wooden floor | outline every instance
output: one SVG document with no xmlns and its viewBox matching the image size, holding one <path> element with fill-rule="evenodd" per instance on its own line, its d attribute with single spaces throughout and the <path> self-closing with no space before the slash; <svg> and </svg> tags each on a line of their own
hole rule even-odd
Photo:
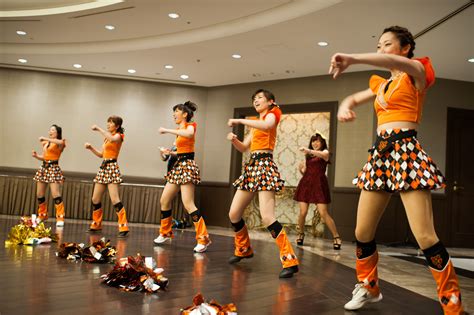
<svg viewBox="0 0 474 315">
<path fill-rule="evenodd" d="M 0 247 L 0 314 L 65 314 L 69 315 L 78 314 L 179 314 L 179 308 L 192 304 L 192 296 L 201 291 L 206 298 L 213 298 L 223 304 L 232 302 L 236 304 L 240 314 L 353 314 L 344 310 L 343 306 L 350 296 L 355 282 L 354 270 L 333 261 L 300 249 L 296 252 L 301 262 L 300 271 L 294 278 L 281 280 L 277 276 L 281 269 L 276 245 L 272 242 L 254 241 L 255 257 L 235 267 L 226 263 L 232 252 L 233 239 L 225 236 L 211 236 L 213 243 L 205 254 L 193 254 L 194 232 L 190 229 L 177 233 L 173 243 L 161 247 L 153 246 L 156 228 L 133 228 L 128 239 L 116 241 L 116 226 L 105 226 L 103 235 L 111 239 L 121 256 L 139 254 L 155 257 L 159 267 L 165 268 L 165 276 L 169 278 L 170 283 L 167 291 L 151 294 L 124 292 L 101 284 L 100 275 L 112 269 L 112 265 L 103 265 L 73 262 L 57 258 L 55 254 L 57 244 L 30 246 Z M 356 314 L 443 314 L 437 302 L 389 283 L 380 281 L 384 299 L 379 303 L 369 305 Z M 69 223 L 63 229 L 61 242 L 82 242 L 88 244 L 101 236 L 86 234 L 87 224 Z M 10 227 L 16 224 L 17 219 L 0 218 L 0 240 L 3 244 Z"/>
</svg>

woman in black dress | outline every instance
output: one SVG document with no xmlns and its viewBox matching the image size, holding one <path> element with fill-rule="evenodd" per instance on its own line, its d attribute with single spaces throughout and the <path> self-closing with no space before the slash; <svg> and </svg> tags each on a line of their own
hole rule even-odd
<svg viewBox="0 0 474 315">
<path fill-rule="evenodd" d="M 305 222 L 309 206 L 312 203 L 316 204 L 319 213 L 333 235 L 333 249 L 340 250 L 342 243 L 334 221 L 328 212 L 328 205 L 331 201 L 330 196 L 328 181 L 325 174 L 330 155 L 325 138 L 319 132 L 311 137 L 309 146 L 308 148 L 302 147 L 300 149 L 305 155 L 307 161 L 300 163 L 299 170 L 303 176 L 300 180 L 295 193 L 294 200 L 299 202 L 300 210 L 297 227 L 298 231 L 297 245 L 303 245 L 305 233 L 304 235 Z"/>
</svg>

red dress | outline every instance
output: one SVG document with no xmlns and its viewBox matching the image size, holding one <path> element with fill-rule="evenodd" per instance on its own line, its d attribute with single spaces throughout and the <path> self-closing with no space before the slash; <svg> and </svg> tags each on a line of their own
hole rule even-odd
<svg viewBox="0 0 474 315">
<path fill-rule="evenodd" d="M 317 157 L 311 157 L 306 159 L 306 170 L 303 176 L 300 180 L 295 192 L 294 199 L 296 201 L 308 203 L 314 203 L 329 204 L 331 201 L 328 181 L 325 173 L 328 162 L 321 158 Z"/>
</svg>

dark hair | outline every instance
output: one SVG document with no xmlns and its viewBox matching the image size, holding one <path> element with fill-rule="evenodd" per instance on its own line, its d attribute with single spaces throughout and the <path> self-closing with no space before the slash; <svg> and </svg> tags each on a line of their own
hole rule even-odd
<svg viewBox="0 0 474 315">
<path fill-rule="evenodd" d="M 414 55 L 413 51 L 415 50 L 415 46 L 416 44 L 414 40 L 414 38 L 411 32 L 406 28 L 398 26 L 390 26 L 392 27 L 385 28 L 382 34 L 382 35 L 388 32 L 392 33 L 396 36 L 399 41 L 402 48 L 408 45 L 410 45 L 410 49 L 407 55 L 408 58 L 412 58 Z"/>
<path fill-rule="evenodd" d="M 275 97 L 273 93 L 267 90 L 263 89 L 258 89 L 258 90 L 254 92 L 251 98 L 252 102 L 253 101 L 257 94 L 262 93 L 264 93 L 263 94 L 267 100 L 273 100 L 275 107 L 276 105 L 275 101 Z"/>
<path fill-rule="evenodd" d="M 197 109 L 197 105 L 194 103 L 190 101 L 188 101 L 183 104 L 178 104 L 173 107 L 173 112 L 177 109 L 185 113 L 187 113 L 186 121 L 189 123 L 194 115 L 194 113 Z"/>
<path fill-rule="evenodd" d="M 122 118 L 118 116 L 113 115 L 109 117 L 108 116 L 107 122 L 113 122 L 117 127 L 117 132 L 123 134 L 125 129 L 122 126 L 123 120 Z"/>
<path fill-rule="evenodd" d="M 56 129 L 57 133 L 57 139 L 61 140 L 62 138 L 62 128 L 59 126 L 55 124 L 52 124 L 51 127 L 54 127 Z"/>
<path fill-rule="evenodd" d="M 318 140 L 321 142 L 321 146 L 320 151 L 323 151 L 328 149 L 327 143 L 325 139 L 323 138 L 321 134 L 317 133 L 312 136 L 311 135 L 310 141 L 308 147 L 310 150 L 314 150 L 312 143 L 313 141 Z M 310 155 L 306 155 L 306 158 L 310 158 L 311 157 Z M 329 164 L 329 161 L 328 162 Z"/>
</svg>

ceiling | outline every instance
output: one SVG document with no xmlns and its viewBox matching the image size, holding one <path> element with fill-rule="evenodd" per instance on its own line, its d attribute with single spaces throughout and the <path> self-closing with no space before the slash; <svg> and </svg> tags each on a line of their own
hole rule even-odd
<svg viewBox="0 0 474 315">
<path fill-rule="evenodd" d="M 403 25 L 416 34 L 473 0 L 210 0 L 98 0 L 94 1 L 66 0 L 0 0 L 0 66 L 48 71 L 208 86 L 212 86 L 320 75 L 327 74 L 330 56 L 336 52 L 371 52 L 375 50 L 377 39 L 384 27 L 392 25 Z M 466 9 L 417 38 L 415 56 L 431 56 L 438 77 L 474 82 L 474 64 L 466 61 L 474 56 L 474 5 Z M 354 66 L 351 71 L 368 70 L 368 66 Z M 168 13 L 177 13 L 181 16 L 176 19 L 169 18 Z M 330 44 L 325 47 L 317 46 L 318 41 L 325 41 Z M 26 31 L 27 36 L 16 35 L 18 30 Z M 243 58 L 233 59 L 231 54 L 240 54 Z M 116 26 L 112 31 L 105 29 L 105 25 Z M 75 69 L 72 64 L 81 64 L 83 68 Z M 183 74 L 190 76 L 185 81 L 179 77 Z M 173 65 L 173 69 L 165 69 L 164 65 Z M 19 63 L 19 58 L 26 59 L 27 63 Z M 132 74 L 128 73 L 128 69 L 137 70 Z"/>
</svg>

